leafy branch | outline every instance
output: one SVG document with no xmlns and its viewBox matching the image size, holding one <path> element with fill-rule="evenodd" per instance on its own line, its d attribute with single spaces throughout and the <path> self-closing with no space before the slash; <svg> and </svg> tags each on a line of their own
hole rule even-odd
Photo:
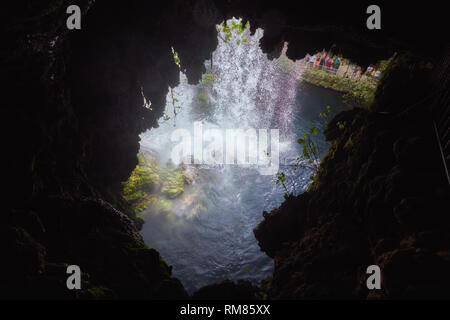
<svg viewBox="0 0 450 320">
<path fill-rule="evenodd" d="M 171 50 L 172 49 L 173 58 L 176 65 L 181 69 L 181 61 L 178 54 L 174 49 L 172 46 Z"/>
<path fill-rule="evenodd" d="M 282 173 L 278 173 L 276 183 L 277 185 L 281 184 L 285 191 L 284 197 L 287 198 L 291 195 L 292 195 L 292 192 L 289 191 L 286 185 L 287 181 L 287 178 L 284 172 L 280 172 Z M 294 187 L 295 189 L 295 186 Z"/>
<path fill-rule="evenodd" d="M 232 39 L 234 34 L 236 40 L 236 44 L 239 45 L 242 43 L 247 43 L 247 39 L 244 37 L 244 33 L 249 27 L 249 21 L 246 22 L 245 25 L 240 21 L 232 20 L 231 23 L 227 22 L 228 23 L 222 22 L 222 24 L 217 27 L 218 34 L 221 39 L 226 43 L 227 43 Z"/>
<path fill-rule="evenodd" d="M 177 114 L 177 110 L 181 109 L 181 105 L 178 104 L 179 100 L 175 97 L 173 88 L 169 87 L 171 102 L 173 107 L 174 119 L 176 118 Z M 175 51 L 173 47 L 172 48 L 171 47 L 172 51 L 173 58 L 175 63 L 181 71 L 181 61 L 177 52 Z M 163 118 L 164 121 L 167 121 L 171 119 L 171 118 L 168 114 L 164 113 Z M 176 125 L 174 122 L 174 126 Z"/>
<path fill-rule="evenodd" d="M 314 172 L 318 170 L 320 163 L 320 157 L 317 144 L 312 137 L 318 135 L 319 131 L 317 127 L 313 127 L 309 129 L 309 131 L 304 133 L 302 137 L 297 140 L 297 143 L 302 146 L 302 152 L 297 158 L 292 170 L 295 172 L 298 167 L 305 167 L 314 171 Z M 289 181 L 285 173 L 280 171 L 277 176 L 276 184 L 282 186 L 285 191 L 284 197 L 287 198 L 294 195 L 296 192 L 295 185 L 295 181 Z M 318 116 L 323 119 L 325 128 L 328 124 L 327 119 L 328 119 L 331 111 L 331 107 L 327 106 L 325 112 L 321 112 Z M 288 189 L 288 183 L 292 185 L 293 192 Z"/>
</svg>

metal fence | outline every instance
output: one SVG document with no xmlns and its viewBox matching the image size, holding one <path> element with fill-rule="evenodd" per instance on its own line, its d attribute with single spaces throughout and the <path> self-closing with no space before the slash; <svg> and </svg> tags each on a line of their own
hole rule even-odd
<svg viewBox="0 0 450 320">
<path fill-rule="evenodd" d="M 449 183 L 450 185 L 450 177 L 449 173 L 450 165 L 450 44 L 439 64 L 440 67 L 438 72 L 436 73 L 434 81 L 440 89 L 438 94 L 436 94 L 432 109 L 434 122 L 434 127 L 440 150 L 444 168 Z"/>
<path fill-rule="evenodd" d="M 340 74 L 341 77 L 351 79 L 362 82 L 368 82 L 375 86 L 377 85 L 380 76 L 376 77 L 370 76 L 363 72 L 359 69 L 354 70 L 355 65 L 351 65 L 345 64 L 341 65 L 337 68 L 331 67 L 333 66 L 328 67 L 325 65 L 317 65 L 313 62 L 309 62 L 301 61 L 301 62 L 305 67 L 305 69 L 311 69 L 318 70 L 334 75 L 339 76 L 338 71 L 342 69 L 342 68 L 347 69 Z"/>
<path fill-rule="evenodd" d="M 307 69 L 315 69 L 319 70 L 324 71 L 331 74 L 336 75 L 338 68 L 335 68 L 332 66 L 329 67 L 325 65 L 316 65 L 315 62 L 303 62 L 303 63 Z"/>
</svg>

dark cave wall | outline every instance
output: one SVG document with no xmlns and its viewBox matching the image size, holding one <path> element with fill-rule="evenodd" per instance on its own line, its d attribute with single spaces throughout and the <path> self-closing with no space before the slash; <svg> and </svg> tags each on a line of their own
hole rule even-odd
<svg viewBox="0 0 450 320">
<path fill-rule="evenodd" d="M 448 93 L 448 89 L 450 86 L 450 45 L 448 45 L 445 51 L 442 55 L 437 64 L 439 67 L 434 71 L 433 81 L 435 85 L 434 91 L 432 97 L 432 112 L 437 136 L 439 136 L 441 143 L 440 147 L 441 149 L 442 155 L 446 162 L 446 172 L 450 184 L 450 178 L 449 174 L 450 166 L 450 128 L 450 96 Z"/>
<path fill-rule="evenodd" d="M 1 246 L 5 262 L 0 269 L 7 277 L 0 282 L 2 298 L 168 298 L 186 298 L 186 292 L 179 281 L 171 277 L 171 268 L 164 263 L 157 252 L 147 248 L 130 220 L 102 199 L 121 205 L 117 190 L 136 165 L 140 133 L 153 126 L 162 114 L 168 87 L 177 85 L 179 71 L 173 60 L 171 45 L 177 46 L 177 50 L 191 53 L 191 58 L 182 60 L 192 82 L 198 81 L 204 68 L 203 63 L 217 43 L 214 26 L 194 24 L 186 8 L 174 17 L 172 3 L 161 5 L 138 2 L 130 3 L 124 12 L 123 4 L 104 1 L 89 7 L 88 2 L 79 2 L 83 9 L 83 30 L 70 32 L 65 29 L 65 11 L 69 1 L 49 1 L 45 6 L 22 0 L 16 3 L 9 16 L 5 17 L 2 31 L 8 47 L 1 61 L 4 78 L 8 80 L 5 91 L 8 108 L 2 109 L 5 133 L 10 137 L 6 143 L 7 185 L 3 205 L 6 209 L 0 218 Z M 67 264 L 79 264 L 83 272 L 83 291 L 70 293 L 65 286 Z M 184 27 L 175 29 L 177 34 L 160 31 L 171 16 Z M 152 111 L 144 108 L 140 89 L 152 103 Z M 195 43 L 185 36 L 199 36 Z"/>
<path fill-rule="evenodd" d="M 72 90 L 72 101 L 83 118 L 89 117 L 89 122 L 82 123 L 81 131 L 89 145 L 88 149 L 94 151 L 93 162 L 89 166 L 89 173 L 100 186 L 116 184 L 127 179 L 130 173 L 137 163 L 136 157 L 139 147 L 138 135 L 149 128 L 157 126 L 157 119 L 161 117 L 164 110 L 168 88 L 178 85 L 179 69 L 175 64 L 171 49 L 172 45 L 182 58 L 182 68 L 187 70 L 187 75 L 192 83 L 198 82 L 204 70 L 203 64 L 217 44 L 215 29 L 214 25 L 200 25 L 193 23 L 191 15 L 186 17 L 186 11 L 181 10 L 177 11 L 178 6 L 157 7 L 153 4 L 142 5 L 139 1 L 128 5 L 125 13 L 121 3 L 102 5 L 93 8 L 85 20 L 86 29 L 76 33 L 71 40 L 70 83 Z M 141 90 L 147 99 L 151 100 L 151 110 L 144 108 Z"/>
<path fill-rule="evenodd" d="M 450 191 L 432 124 L 433 118 L 433 92 L 435 88 L 442 88 L 442 82 L 436 81 L 432 74 L 441 70 L 432 71 L 426 63 L 410 56 L 399 56 L 394 60 L 381 81 L 372 110 L 355 109 L 338 114 L 329 124 L 325 132 L 326 137 L 332 145 L 308 191 L 297 197 L 291 197 L 279 208 L 264 215 L 264 219 L 254 231 L 262 250 L 275 259 L 275 266 L 269 297 L 275 299 L 340 298 L 356 299 L 450 298 L 447 288 L 450 282 L 447 270 L 450 266 L 449 244 L 450 236 L 449 201 Z M 368 291 L 366 287 L 366 267 L 374 264 L 380 266 L 382 274 L 382 290 Z M 337 128 L 337 121 L 348 123 L 343 131 Z"/>
<path fill-rule="evenodd" d="M 260 1 L 182 1 L 152 2 L 130 1 L 125 8 L 121 2 L 109 1 L 97 1 L 89 7 L 86 0 L 78 2 L 84 10 L 81 30 L 68 32 L 65 27 L 67 1 L 49 1 L 45 5 L 23 0 L 14 3 L 14 8 L 3 11 L 4 37 L 8 46 L 2 62 L 5 78 L 10 79 L 5 90 L 10 107 L 5 110 L 5 129 L 15 132 L 7 142 L 8 149 L 7 160 L 14 173 L 8 198 L 15 202 L 20 199 L 31 199 L 33 194 L 58 194 L 63 190 L 68 193 L 89 194 L 95 190 L 107 195 L 126 179 L 136 163 L 135 154 L 138 149 L 138 134 L 156 125 L 156 121 L 162 114 L 168 87 L 178 83 L 178 72 L 171 53 L 172 45 L 180 56 L 182 69 L 186 71 L 190 83 L 196 83 L 204 70 L 203 64 L 217 45 L 215 24 L 233 16 L 240 16 L 251 21 L 252 30 L 260 26 L 266 31 L 261 46 L 270 56 L 277 57 L 284 41 L 290 42 L 288 54 L 293 59 L 301 58 L 308 52 L 330 48 L 363 65 L 389 57 L 395 52 L 407 48 L 421 54 L 425 53 L 430 59 L 442 49 L 442 41 L 432 43 L 429 30 L 440 30 L 439 39 L 445 38 L 445 32 L 439 26 L 439 15 L 429 23 L 415 24 L 405 27 L 403 23 L 395 24 L 399 16 L 411 16 L 413 8 L 404 8 L 400 5 L 390 5 L 383 16 L 384 30 L 371 32 L 365 29 L 365 2 L 323 6 L 316 16 L 317 8 L 308 2 L 303 3 Z M 143 108 L 141 89 L 152 104 L 152 111 Z M 14 119 L 22 126 L 13 126 L 8 119 Z M 429 9 L 425 8 L 420 14 L 425 15 Z M 30 100 L 17 98 L 26 95 Z"/>
<path fill-rule="evenodd" d="M 330 48 L 363 65 L 390 57 L 393 52 L 407 49 L 427 61 L 439 55 L 444 44 L 429 37 L 438 29 L 440 39 L 446 39 L 441 14 L 426 25 L 406 25 L 397 18 L 403 14 L 419 16 L 417 9 L 392 4 L 384 18 L 386 28 L 380 32 L 368 32 L 365 28 L 365 2 L 320 6 L 320 14 L 312 14 L 319 9 L 311 2 L 265 1 L 191 1 L 141 2 L 77 1 L 83 10 L 82 31 L 68 31 L 65 27 L 66 7 L 74 2 L 63 0 L 39 2 L 22 0 L 12 2 L 1 13 L 3 47 L 0 63 L 5 86 L 2 118 L 5 141 L 6 177 L 0 226 L 2 238 L 0 242 L 6 263 L 2 264 L 0 271 L 9 277 L 0 283 L 4 297 L 57 297 L 61 298 L 130 297 L 185 297 L 184 289 L 170 274 L 170 268 L 161 261 L 158 254 L 145 246 L 129 220 L 102 199 L 106 200 L 121 208 L 121 203 L 117 191 L 137 163 L 136 154 L 139 147 L 139 133 L 154 126 L 162 114 L 168 87 L 177 84 L 179 70 L 173 62 L 171 46 L 178 52 L 190 83 L 196 83 L 204 71 L 204 62 L 217 45 L 215 24 L 233 16 L 240 16 L 251 21 L 252 30 L 261 26 L 266 31 L 261 46 L 271 58 L 279 55 L 284 41 L 290 42 L 288 57 L 301 58 L 308 52 Z M 65 291 L 65 265 L 79 263 L 87 275 L 85 291 L 77 296 Z M 283 275 L 275 274 L 271 297 L 291 296 L 295 286 L 290 281 L 290 274 L 297 272 L 289 267 Z M 378 98 L 380 109 L 397 98 L 380 91 Z M 347 167 L 342 163 L 328 172 L 330 178 L 345 174 Z M 286 232 L 284 220 L 280 220 L 280 233 L 297 240 L 299 235 Z M 368 131 L 371 135 L 384 121 L 367 120 L 370 124 Z M 270 254 L 281 267 L 276 239 Z M 152 111 L 143 107 L 141 88 L 152 104 Z M 353 230 L 355 226 L 349 218 L 335 217 L 340 221 Z M 368 246 L 362 241 L 361 252 L 371 262 L 374 258 L 366 253 Z M 410 86 L 406 85 L 390 92 L 409 93 Z M 341 189 L 336 186 L 322 192 L 338 195 Z M 362 235 L 349 232 L 347 236 L 366 239 L 364 231 Z M 302 291 L 294 296 L 307 296 L 317 291 Z M 420 15 L 427 15 L 432 5 L 420 10 Z M 112 266 L 107 275 L 102 274 L 107 262 Z M 368 170 L 379 165 L 375 160 L 367 164 Z M 372 139 L 365 144 L 361 143 L 361 150 L 366 150 Z M 298 204 L 286 210 L 297 213 Z M 268 241 L 259 238 L 265 250 Z M 288 215 L 289 219 L 298 219 L 296 214 Z M 422 69 L 407 73 L 413 76 Z M 334 230 L 331 222 L 326 228 Z M 337 244 L 343 240 L 336 235 Z M 299 208 L 308 208 L 303 202 Z M 316 224 L 303 224 L 312 228 Z M 17 292 L 17 282 L 22 284 Z"/>
</svg>

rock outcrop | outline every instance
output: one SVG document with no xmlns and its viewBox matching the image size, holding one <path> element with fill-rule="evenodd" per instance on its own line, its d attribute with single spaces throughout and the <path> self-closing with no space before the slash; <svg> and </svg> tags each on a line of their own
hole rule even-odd
<svg viewBox="0 0 450 320">
<path fill-rule="evenodd" d="M 135 298 L 182 299 L 188 297 L 180 281 L 171 277 L 171 268 L 164 263 L 157 251 L 147 248 L 131 219 L 101 199 L 86 198 L 77 200 L 55 199 L 41 203 L 35 207 L 35 211 L 13 211 L 3 212 L 2 218 L 7 220 L 7 226 L 1 226 L 0 246 L 3 256 L 8 258 L 0 267 L 3 276 L 0 285 L 2 298 L 57 298 L 62 299 L 79 298 L 88 299 Z M 82 290 L 68 291 L 66 284 L 66 270 L 68 265 L 78 265 L 82 272 Z"/>
<path fill-rule="evenodd" d="M 297 197 L 291 197 L 279 208 L 264 215 L 264 221 L 256 228 L 254 233 L 263 251 L 275 259 L 275 269 L 269 297 L 276 299 L 327 298 L 450 298 L 447 288 L 450 283 L 450 278 L 447 271 L 450 266 L 450 231 L 449 202 L 450 190 L 441 159 L 436 138 L 433 130 L 430 102 L 424 99 L 425 92 L 431 92 L 429 79 L 430 73 L 426 66 L 410 58 L 398 57 L 386 73 L 377 92 L 377 98 L 371 110 L 355 109 L 338 114 L 328 125 L 325 135 L 332 145 L 308 191 Z M 366 285 L 366 268 L 371 265 L 378 265 L 382 272 L 382 290 L 368 291 Z M 344 129 L 337 127 L 337 122 L 348 123 Z"/>
</svg>

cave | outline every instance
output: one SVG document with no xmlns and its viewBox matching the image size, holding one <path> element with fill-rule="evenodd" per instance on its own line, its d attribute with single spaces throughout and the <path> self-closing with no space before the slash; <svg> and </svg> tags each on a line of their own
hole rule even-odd
<svg viewBox="0 0 450 320">
<path fill-rule="evenodd" d="M 80 28 L 68 29 L 68 7 L 75 4 L 67 0 L 21 1 L 10 2 L 8 10 L 2 10 L 2 38 L 5 44 L 1 57 L 4 83 L 3 127 L 5 134 L 5 183 L 0 229 L 1 264 L 0 293 L 2 299 L 36 299 L 255 300 L 262 301 L 319 299 L 448 299 L 450 256 L 449 180 L 450 56 L 449 29 L 445 24 L 446 13 L 435 5 L 405 7 L 398 3 L 381 3 L 381 28 L 367 28 L 369 2 L 324 2 L 320 4 L 303 1 L 182 0 L 154 1 L 76 1 L 81 15 Z M 370 265 L 381 269 L 381 284 L 374 290 L 366 284 Z M 70 290 L 67 267 L 76 265 L 82 270 L 78 283 Z"/>
</svg>

